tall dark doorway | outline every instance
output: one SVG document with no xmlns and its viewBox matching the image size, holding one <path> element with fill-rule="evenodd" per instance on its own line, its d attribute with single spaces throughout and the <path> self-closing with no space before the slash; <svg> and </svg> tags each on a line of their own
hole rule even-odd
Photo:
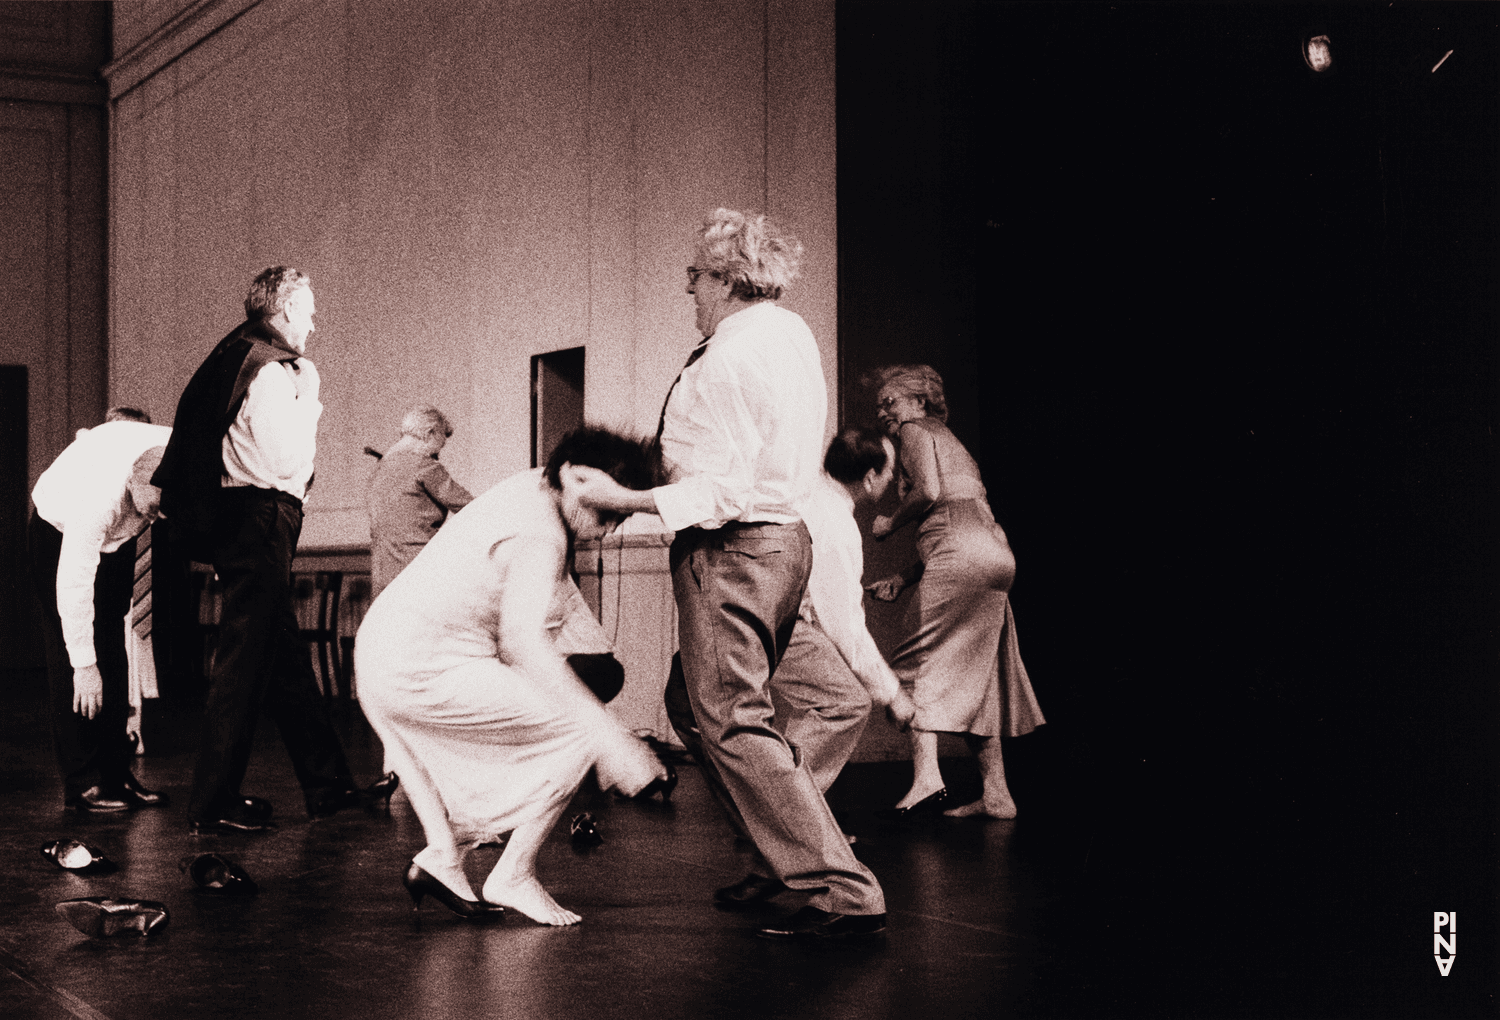
<svg viewBox="0 0 1500 1020">
<path fill-rule="evenodd" d="M 532 393 L 532 467 L 542 466 L 563 436 L 582 425 L 584 416 L 585 347 L 578 347 L 534 356 L 531 363 Z"/>
<path fill-rule="evenodd" d="M 28 470 L 28 372 L 25 366 L 0 366 L 0 562 L 6 565 L 0 579 L 0 654 L 4 659 L 3 668 L 32 668 L 42 666 L 42 651 L 38 637 L 40 620 L 37 616 L 27 563 L 26 529 L 29 503 Z"/>
</svg>

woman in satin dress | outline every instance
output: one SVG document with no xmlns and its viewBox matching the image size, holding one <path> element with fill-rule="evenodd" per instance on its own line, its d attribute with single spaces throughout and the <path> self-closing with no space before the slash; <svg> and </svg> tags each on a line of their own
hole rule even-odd
<svg viewBox="0 0 1500 1020">
<path fill-rule="evenodd" d="M 584 428 L 563 438 L 545 468 L 520 473 L 500 483 L 455 514 L 372 604 L 359 631 L 355 650 L 360 702 L 424 829 L 427 845 L 413 860 L 404 880 L 416 908 L 427 895 L 464 917 L 483 917 L 510 907 L 545 925 L 574 925 L 581 917 L 559 905 L 537 880 L 537 852 L 592 766 L 601 784 L 632 796 L 667 778 L 666 769 L 646 745 L 618 724 L 568 667 L 545 630 L 554 592 L 565 583 L 567 554 L 574 540 L 600 538 L 612 531 L 621 518 L 580 505 L 570 488 L 575 465 L 599 468 L 627 487 L 647 488 L 653 479 L 643 444 L 600 429 Z M 507 846 L 476 897 L 464 867 L 469 850 L 509 832 Z"/>
<path fill-rule="evenodd" d="M 919 562 L 907 571 L 867 586 L 875 597 L 888 601 L 902 599 L 901 640 L 889 663 L 918 706 L 911 732 L 914 767 L 913 785 L 885 816 L 903 817 L 944 811 L 948 816 L 1016 817 L 1016 806 L 1007 784 L 999 737 L 1025 735 L 1044 721 L 1019 653 L 1008 594 L 1015 575 L 1015 559 L 1003 530 L 995 521 L 976 463 L 946 425 L 947 410 L 941 377 L 927 365 L 899 365 L 880 370 L 877 418 L 899 447 L 898 506 L 893 515 L 874 519 L 873 536 L 881 540 L 903 526 L 916 523 Z M 939 732 L 961 733 L 979 758 L 984 794 L 976 802 L 949 808 L 936 750 Z"/>
</svg>

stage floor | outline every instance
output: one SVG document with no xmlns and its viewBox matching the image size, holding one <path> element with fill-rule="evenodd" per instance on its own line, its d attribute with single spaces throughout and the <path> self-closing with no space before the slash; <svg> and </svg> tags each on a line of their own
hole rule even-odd
<svg viewBox="0 0 1500 1020">
<path fill-rule="evenodd" d="M 762 912 L 727 913 L 710 906 L 710 892 L 745 875 L 749 858 L 715 808 L 695 764 L 679 765 L 681 781 L 670 804 L 623 802 L 585 785 L 568 812 L 593 811 L 606 842 L 584 852 L 572 848 L 564 819 L 538 862 L 541 878 L 561 904 L 585 916 L 576 928 L 547 928 L 515 915 L 494 923 L 465 922 L 429 900 L 416 915 L 399 878 L 424 839 L 409 805 L 398 793 L 389 812 L 356 810 L 310 824 L 273 724 L 263 721 L 244 790 L 273 800 L 280 829 L 265 835 L 191 837 L 185 811 L 193 764 L 194 717 L 188 711 L 147 732 L 151 753 L 137 761 L 142 782 L 173 795 L 172 806 L 119 815 L 83 816 L 64 811 L 42 706 L 41 674 L 12 672 L 0 698 L 0 768 L 8 795 L 0 827 L 0 1012 L 11 1018 L 281 1018 L 646 1017 L 993 1017 L 1062 1012 L 1079 990 L 1060 967 L 1054 910 L 1072 857 L 1045 839 L 1026 840 L 1025 822 L 942 821 L 919 828 L 894 827 L 872 816 L 899 795 L 911 773 L 907 764 L 851 765 L 829 796 L 846 829 L 858 835 L 857 854 L 883 882 L 889 904 L 889 932 L 872 946 L 804 947 L 753 938 L 754 927 L 799 905 L 790 894 Z M 85 895 L 163 900 L 172 912 L 169 924 L 152 938 L 86 939 L 54 914 L 55 902 Z M 262 887 L 258 898 L 240 901 L 203 896 L 177 870 L 180 858 L 207 849 L 233 856 Z M 122 866 L 117 874 L 87 879 L 58 870 L 38 853 L 40 845 L 63 836 L 90 842 Z M 369 782 L 380 772 L 381 750 L 356 705 L 338 718 L 356 777 Z M 950 782 L 973 794 L 978 780 L 968 761 L 950 761 Z M 476 878 L 497 852 L 478 851 Z"/>
</svg>

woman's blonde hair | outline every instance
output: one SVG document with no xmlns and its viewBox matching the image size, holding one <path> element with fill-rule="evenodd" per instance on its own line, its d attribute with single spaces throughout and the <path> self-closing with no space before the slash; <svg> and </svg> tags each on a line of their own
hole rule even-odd
<svg viewBox="0 0 1500 1020">
<path fill-rule="evenodd" d="M 923 364 L 901 364 L 882 367 L 874 372 L 872 378 L 872 388 L 879 389 L 894 385 L 903 394 L 922 400 L 928 416 L 945 423 L 948 413 L 942 377 L 930 366 Z"/>
</svg>

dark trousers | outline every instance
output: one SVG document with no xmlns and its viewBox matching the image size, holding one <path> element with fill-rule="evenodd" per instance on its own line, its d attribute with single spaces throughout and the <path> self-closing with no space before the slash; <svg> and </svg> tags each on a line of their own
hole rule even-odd
<svg viewBox="0 0 1500 1020">
<path fill-rule="evenodd" d="M 791 524 L 733 524 L 717 530 L 687 529 L 677 534 L 670 553 L 684 682 L 704 752 L 701 764 L 728 793 L 743 825 L 772 874 L 791 888 L 810 893 L 809 905 L 840 914 L 874 914 L 886 911 L 882 891 L 872 873 L 854 857 L 809 768 L 775 727 L 770 683 L 790 643 L 811 564 L 811 541 L 804 523 Z"/>
<path fill-rule="evenodd" d="M 312 669 L 307 643 L 300 638 L 293 608 L 291 566 L 303 519 L 300 502 L 284 493 L 258 488 L 225 488 L 212 542 L 212 563 L 221 583 L 222 603 L 218 637 L 204 711 L 204 730 L 189 808 L 191 820 L 213 820 L 236 805 L 249 760 L 259 712 L 264 709 L 275 722 L 309 805 L 329 794 L 352 788 L 352 776 Z"/>
<path fill-rule="evenodd" d="M 73 711 L 73 670 L 67 654 L 56 598 L 56 584 L 63 534 L 33 512 L 29 525 L 28 544 L 33 583 L 41 606 L 51 725 L 66 800 L 71 800 L 96 784 L 108 792 L 117 792 L 129 774 L 133 747 L 125 729 L 128 715 L 128 663 L 123 620 L 130 607 L 134 579 L 135 543 L 132 539 L 115 552 L 102 554 L 94 583 L 94 649 L 103 682 L 103 706 L 92 720 Z"/>
</svg>

